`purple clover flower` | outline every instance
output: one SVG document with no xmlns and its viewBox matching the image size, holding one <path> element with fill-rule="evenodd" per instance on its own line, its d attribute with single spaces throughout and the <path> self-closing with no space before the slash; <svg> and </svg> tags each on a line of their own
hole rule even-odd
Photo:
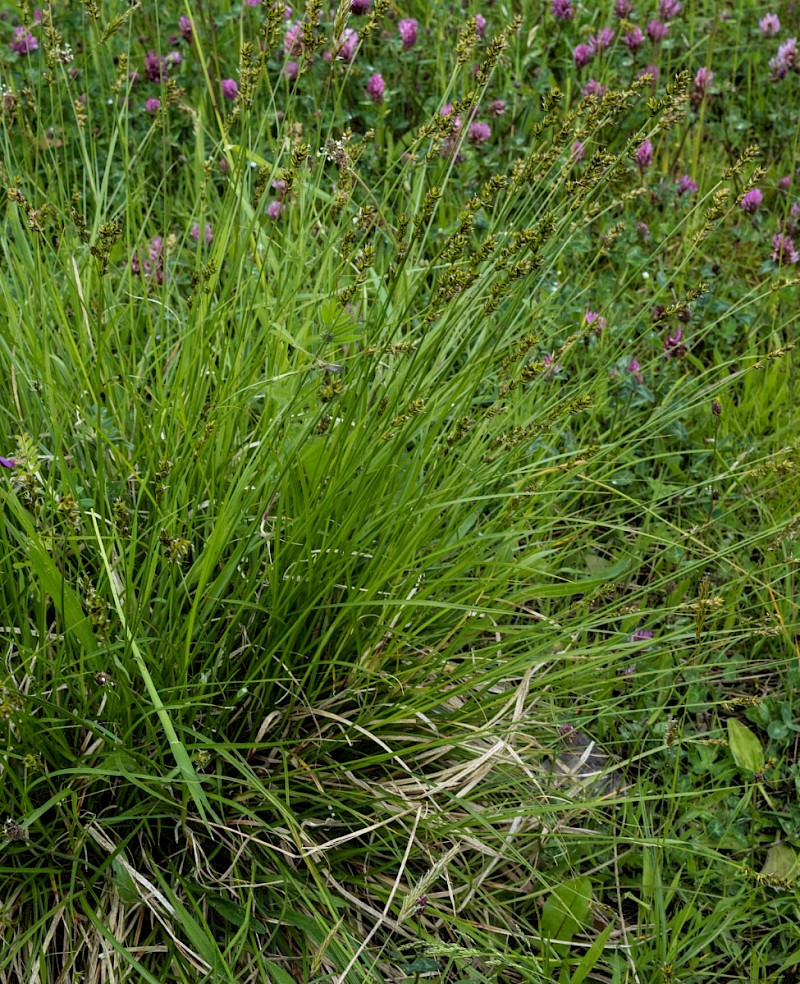
<svg viewBox="0 0 800 984">
<path fill-rule="evenodd" d="M 160 82 L 167 73 L 167 66 L 166 59 L 156 53 L 152 49 L 147 52 L 145 59 L 145 74 L 149 82 Z"/>
<path fill-rule="evenodd" d="M 299 21 L 294 24 L 288 24 L 284 37 L 284 50 L 286 55 L 292 55 L 297 56 L 302 53 L 302 22 Z"/>
<path fill-rule="evenodd" d="M 595 34 L 590 34 L 586 42 L 591 49 L 593 56 L 602 51 L 607 51 L 611 46 L 614 40 L 614 27 L 603 27 Z"/>
<path fill-rule="evenodd" d="M 616 0 L 614 7 L 614 15 L 620 19 L 628 17 L 633 11 L 633 5 L 631 0 Z"/>
<path fill-rule="evenodd" d="M 586 85 L 581 90 L 582 95 L 586 98 L 591 97 L 600 98 L 608 91 L 606 86 L 602 85 L 593 79 L 590 79 Z"/>
<path fill-rule="evenodd" d="M 38 39 L 23 26 L 19 26 L 14 29 L 14 35 L 13 39 L 8 46 L 9 50 L 23 56 L 27 55 L 37 50 L 39 46 Z"/>
<path fill-rule="evenodd" d="M 797 263 L 800 257 L 793 241 L 790 236 L 784 233 L 778 233 L 772 236 L 772 243 L 773 249 L 772 258 L 774 262 L 780 265 L 787 265 Z"/>
<path fill-rule="evenodd" d="M 403 45 L 404 50 L 410 50 L 416 44 L 418 33 L 418 21 L 413 18 L 404 18 L 398 22 L 398 29 Z"/>
<path fill-rule="evenodd" d="M 646 32 L 651 41 L 655 44 L 664 40 L 668 36 L 669 26 L 667 24 L 655 19 L 653 19 L 646 24 Z"/>
<path fill-rule="evenodd" d="M 643 374 L 639 371 L 641 367 L 638 361 L 633 357 L 625 368 L 633 377 L 636 383 L 641 385 L 644 380 Z"/>
<path fill-rule="evenodd" d="M 593 325 L 593 333 L 598 337 L 607 326 L 607 319 L 595 311 L 587 310 L 584 315 L 584 321 L 587 326 Z"/>
<path fill-rule="evenodd" d="M 769 13 L 759 20 L 759 28 L 763 37 L 770 37 L 776 35 L 780 30 L 780 21 L 777 15 L 773 13 Z"/>
<path fill-rule="evenodd" d="M 644 34 L 639 26 L 635 26 L 629 31 L 623 35 L 623 42 L 633 54 L 644 44 L 645 38 Z"/>
<path fill-rule="evenodd" d="M 349 63 L 353 61 L 359 41 L 358 33 L 353 28 L 345 28 L 340 39 L 338 39 L 336 57 L 339 59 Z"/>
<path fill-rule="evenodd" d="M 713 81 L 715 72 L 704 66 L 697 70 L 694 80 L 694 88 L 700 93 L 705 93 L 708 89 Z"/>
<path fill-rule="evenodd" d="M 285 204 L 281 201 L 276 199 L 270 202 L 267 208 L 267 213 L 269 217 L 275 220 L 281 217 L 285 209 Z"/>
<path fill-rule="evenodd" d="M 742 196 L 739 203 L 743 211 L 748 214 L 753 214 L 758 210 L 762 203 L 763 199 L 763 193 L 755 186 Z"/>
<path fill-rule="evenodd" d="M 653 632 L 649 630 L 637 629 L 631 636 L 630 642 L 634 643 L 637 642 L 648 641 L 653 638 Z"/>
<path fill-rule="evenodd" d="M 591 61 L 594 55 L 593 49 L 587 44 L 577 44 L 573 51 L 573 56 L 576 67 L 580 69 Z"/>
<path fill-rule="evenodd" d="M 482 14 L 478 13 L 475 17 L 475 22 L 476 30 L 480 39 L 485 39 L 486 23 L 486 19 Z"/>
<path fill-rule="evenodd" d="M 491 129 L 489 124 L 477 122 L 471 125 L 469 129 L 468 136 L 469 141 L 476 145 L 484 143 L 490 139 L 491 135 Z"/>
<path fill-rule="evenodd" d="M 636 162 L 640 168 L 645 169 L 651 165 L 653 157 L 653 148 L 651 142 L 646 138 L 635 152 L 634 157 Z"/>
<path fill-rule="evenodd" d="M 293 83 L 297 79 L 299 72 L 299 63 L 295 61 L 288 61 L 284 67 L 284 73 Z"/>
<path fill-rule="evenodd" d="M 350 12 L 358 15 L 366 13 L 370 10 L 371 0 L 351 0 L 350 5 Z"/>
<path fill-rule="evenodd" d="M 370 78 L 366 87 L 368 96 L 374 103 L 382 103 L 385 89 L 385 82 L 381 74 L 375 73 Z"/>
<path fill-rule="evenodd" d="M 235 80 L 231 78 L 221 80 L 221 84 L 222 94 L 226 100 L 231 101 L 235 100 L 238 95 L 238 86 Z"/>
<path fill-rule="evenodd" d="M 575 15 L 574 9 L 570 0 L 552 0 L 551 7 L 551 13 L 556 20 L 565 21 L 573 19 Z"/>
<path fill-rule="evenodd" d="M 676 191 L 679 196 L 686 194 L 693 194 L 697 192 L 698 186 L 691 178 L 688 174 L 685 174 L 676 180 Z"/>
<path fill-rule="evenodd" d="M 214 238 L 212 229 L 209 223 L 205 223 L 204 240 L 207 245 L 210 245 Z M 194 223 L 191 228 L 190 235 L 195 242 L 198 242 L 200 237 L 200 228 L 198 224 Z"/>
<path fill-rule="evenodd" d="M 661 18 L 666 21 L 675 17 L 680 13 L 682 5 L 678 0 L 659 0 L 658 7 L 658 13 Z"/>
<path fill-rule="evenodd" d="M 773 81 L 784 78 L 790 70 L 797 69 L 799 57 L 797 47 L 797 38 L 790 38 L 780 46 L 776 55 L 769 61 L 770 77 Z"/>
<path fill-rule="evenodd" d="M 495 117 L 499 117 L 505 114 L 506 110 L 506 102 L 503 100 L 497 99 L 492 102 L 488 108 L 488 115 Z"/>
<path fill-rule="evenodd" d="M 160 106 L 160 100 L 157 98 L 149 98 L 145 103 L 145 109 L 147 113 L 155 114 L 159 110 Z"/>
<path fill-rule="evenodd" d="M 571 152 L 572 159 L 575 163 L 582 161 L 585 157 L 586 152 L 584 142 L 577 140 L 572 143 Z"/>
</svg>

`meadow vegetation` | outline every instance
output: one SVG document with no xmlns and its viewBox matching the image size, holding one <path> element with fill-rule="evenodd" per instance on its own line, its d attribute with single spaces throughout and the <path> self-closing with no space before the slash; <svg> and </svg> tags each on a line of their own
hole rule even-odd
<svg viewBox="0 0 800 984">
<path fill-rule="evenodd" d="M 266 0 L 56 0 L 0 4 L 0 176 L 5 198 L 0 246 L 0 720 L 6 745 L 0 768 L 0 982 L 482 982 L 798 982 L 800 885 L 798 573 L 800 520 L 797 332 L 800 230 L 800 13 L 794 3 L 702 0 L 427 2 L 420 0 L 309 0 L 294 9 Z"/>
</svg>

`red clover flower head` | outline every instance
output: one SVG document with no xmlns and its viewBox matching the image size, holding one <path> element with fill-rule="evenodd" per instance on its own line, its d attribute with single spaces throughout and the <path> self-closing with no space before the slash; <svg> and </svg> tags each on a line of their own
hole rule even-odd
<svg viewBox="0 0 800 984">
<path fill-rule="evenodd" d="M 602 85 L 593 79 L 590 79 L 586 85 L 581 90 L 582 95 L 587 98 L 592 97 L 600 98 L 608 91 L 606 86 Z"/>
<path fill-rule="evenodd" d="M 714 72 L 703 65 L 697 72 L 694 79 L 694 88 L 700 93 L 705 93 L 708 89 L 713 81 L 714 76 Z"/>
<path fill-rule="evenodd" d="M 231 101 L 235 100 L 238 94 L 238 86 L 235 80 L 231 78 L 221 80 L 221 86 L 222 92 L 225 99 Z"/>
<path fill-rule="evenodd" d="M 772 258 L 774 262 L 780 265 L 787 265 L 797 263 L 800 257 L 793 241 L 786 233 L 778 233 L 772 236 L 773 251 Z"/>
<path fill-rule="evenodd" d="M 385 82 L 381 74 L 375 73 L 370 78 L 367 84 L 367 93 L 369 98 L 376 103 L 382 103 L 385 89 Z"/>
<path fill-rule="evenodd" d="M 303 26 L 301 20 L 293 24 L 288 25 L 284 37 L 284 50 L 287 55 L 300 55 L 302 52 L 302 30 Z"/>
<path fill-rule="evenodd" d="M 147 79 L 151 82 L 160 82 L 163 76 L 165 76 L 167 67 L 166 63 L 166 59 L 158 55 L 152 49 L 147 52 L 145 59 L 145 72 Z"/>
<path fill-rule="evenodd" d="M 649 167 L 652 162 L 653 156 L 653 148 L 651 143 L 647 138 L 637 149 L 634 156 L 637 164 L 643 169 Z"/>
<path fill-rule="evenodd" d="M 614 15 L 620 19 L 628 17 L 633 11 L 633 5 L 631 0 L 616 0 L 614 7 Z"/>
<path fill-rule="evenodd" d="M 276 220 L 281 217 L 285 209 L 285 204 L 281 201 L 277 199 L 270 202 L 267 209 L 267 213 L 269 217 Z"/>
<path fill-rule="evenodd" d="M 646 26 L 646 32 L 651 41 L 655 44 L 664 40 L 667 36 L 669 28 L 667 24 L 655 19 L 648 22 Z"/>
<path fill-rule="evenodd" d="M 759 28 L 763 37 L 770 37 L 776 35 L 780 30 L 780 21 L 777 15 L 773 13 L 769 13 L 759 20 Z"/>
<path fill-rule="evenodd" d="M 675 17 L 680 13 L 682 5 L 678 0 L 659 0 L 658 7 L 658 13 L 661 18 L 666 21 Z"/>
<path fill-rule="evenodd" d="M 635 53 L 642 45 L 644 43 L 645 37 L 641 29 L 637 25 L 623 35 L 623 42 L 631 52 Z"/>
<path fill-rule="evenodd" d="M 416 44 L 418 31 L 418 21 L 413 18 L 404 18 L 398 22 L 398 29 L 403 45 L 404 50 L 410 50 Z"/>
<path fill-rule="evenodd" d="M 692 194 L 696 193 L 698 189 L 698 185 L 693 181 L 689 175 L 685 174 L 676 180 L 676 191 L 679 196 L 685 194 Z"/>
<path fill-rule="evenodd" d="M 290 81 L 296 81 L 299 71 L 299 63 L 295 61 L 288 61 L 284 67 L 284 74 L 288 77 Z"/>
<path fill-rule="evenodd" d="M 13 40 L 9 43 L 8 48 L 12 51 L 24 56 L 29 54 L 37 50 L 39 46 L 38 39 L 23 26 L 15 27 Z"/>
<path fill-rule="evenodd" d="M 769 65 L 772 80 L 776 80 L 784 78 L 790 70 L 797 69 L 799 59 L 797 47 L 797 39 L 792 37 L 779 46 L 778 53 L 770 60 Z"/>
<path fill-rule="evenodd" d="M 350 11 L 355 14 L 362 14 L 366 13 L 370 10 L 371 0 L 351 0 L 350 5 Z"/>
<path fill-rule="evenodd" d="M 160 106 L 160 100 L 157 98 L 149 98 L 145 104 L 145 109 L 147 113 L 155 114 L 159 110 Z"/>
<path fill-rule="evenodd" d="M 210 245 L 213 240 L 213 232 L 210 224 L 206 223 L 205 225 L 204 240 L 207 245 Z M 198 224 L 194 223 L 191 228 L 190 235 L 195 242 L 198 242 L 200 235 L 200 228 Z"/>
<path fill-rule="evenodd" d="M 594 55 L 594 51 L 588 44 L 577 44 L 573 51 L 573 56 L 576 67 L 581 68 L 590 62 Z"/>
<path fill-rule="evenodd" d="M 625 368 L 633 377 L 638 384 L 643 384 L 643 375 L 640 371 L 640 363 L 633 357 Z"/>
<path fill-rule="evenodd" d="M 491 131 L 489 124 L 485 123 L 473 123 L 469 129 L 468 138 L 471 143 L 478 145 L 484 143 L 490 139 Z"/>
<path fill-rule="evenodd" d="M 566 21 L 574 18 L 575 12 L 571 0 L 552 0 L 551 7 L 551 13 L 556 20 Z"/>
<path fill-rule="evenodd" d="M 506 102 L 499 99 L 497 99 L 492 102 L 488 108 L 488 113 L 490 116 L 497 117 L 504 115 L 506 111 Z"/>
<path fill-rule="evenodd" d="M 337 53 L 336 57 L 349 63 L 353 61 L 359 41 L 358 33 L 353 29 L 349 28 L 345 28 L 340 39 L 338 39 L 337 46 Z"/>
<path fill-rule="evenodd" d="M 739 203 L 743 211 L 748 214 L 753 214 L 758 210 L 762 203 L 763 199 L 763 194 L 756 186 L 742 196 Z"/>
<path fill-rule="evenodd" d="M 584 321 L 586 325 L 593 325 L 593 333 L 598 337 L 607 326 L 607 319 L 597 312 L 589 310 L 584 313 Z"/>
<path fill-rule="evenodd" d="M 785 191 L 789 189 L 791 185 L 792 181 L 792 175 L 790 174 L 784 176 L 780 178 L 778 182 L 778 186 L 781 190 Z"/>
<path fill-rule="evenodd" d="M 584 142 L 577 140 L 572 143 L 571 152 L 572 159 L 575 163 L 582 161 L 585 157 L 586 152 Z"/>
<path fill-rule="evenodd" d="M 479 13 L 475 17 L 475 22 L 476 30 L 478 34 L 479 38 L 483 39 L 485 36 L 486 24 L 486 20 L 484 16 Z"/>
</svg>

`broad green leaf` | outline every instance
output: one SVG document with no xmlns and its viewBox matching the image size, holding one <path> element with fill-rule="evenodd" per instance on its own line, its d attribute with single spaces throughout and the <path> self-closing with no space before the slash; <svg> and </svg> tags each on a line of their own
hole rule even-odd
<svg viewBox="0 0 800 984">
<path fill-rule="evenodd" d="M 800 859 L 795 851 L 789 844 L 781 843 L 769 848 L 764 864 L 760 874 L 792 882 L 796 880 L 800 874 Z"/>
<path fill-rule="evenodd" d="M 555 887 L 543 906 L 540 925 L 542 936 L 554 940 L 565 942 L 569 941 L 585 923 L 589 912 L 592 895 L 592 886 L 588 877 L 580 877 L 565 882 Z"/>
<path fill-rule="evenodd" d="M 738 767 L 753 773 L 761 772 L 764 767 L 764 754 L 762 746 L 758 738 L 750 729 L 735 718 L 729 718 L 727 724 L 729 745 L 735 762 Z"/>
</svg>

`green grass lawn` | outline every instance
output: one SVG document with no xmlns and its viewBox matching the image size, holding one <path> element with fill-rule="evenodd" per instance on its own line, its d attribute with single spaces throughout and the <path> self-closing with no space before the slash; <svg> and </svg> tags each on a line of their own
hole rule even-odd
<svg viewBox="0 0 800 984">
<path fill-rule="evenodd" d="M 0 771 L 0 984 L 488 982 L 687 984 L 800 981 L 800 719 L 798 299 L 800 231 L 800 12 L 790 3 L 696 0 L 425 3 L 421 0 L 283 3 L 52 0 L 44 6 L 0 2 L 0 175 L 6 198 L 0 242 L 0 719 L 6 743 Z"/>
</svg>

